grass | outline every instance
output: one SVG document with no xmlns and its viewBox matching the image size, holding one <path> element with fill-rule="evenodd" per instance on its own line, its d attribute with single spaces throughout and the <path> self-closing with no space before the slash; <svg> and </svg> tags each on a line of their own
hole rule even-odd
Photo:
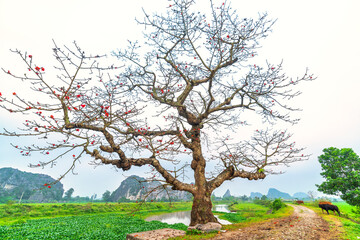
<svg viewBox="0 0 360 240">
<path fill-rule="evenodd" d="M 215 212 L 223 219 L 225 219 L 233 223 L 250 223 L 262 221 L 269 219 L 275 218 L 279 218 L 289 216 L 293 213 L 293 208 L 287 206 L 276 211 L 268 214 L 269 208 L 264 206 L 252 203 L 242 203 L 231 206 L 231 210 L 236 211 L 231 213 L 223 213 Z"/>
<path fill-rule="evenodd" d="M 137 216 L 140 218 L 144 219 L 149 216 L 152 215 L 177 211 L 185 211 L 191 209 L 192 203 L 188 202 L 174 202 L 170 207 L 169 203 L 160 202 L 156 202 L 152 203 L 141 204 L 133 203 L 77 203 L 55 204 L 51 203 L 47 204 L 0 204 L 0 225 L 8 225 L 25 221 L 30 219 L 47 218 L 70 216 L 75 216 L 92 214 L 115 212 L 125 214 Z"/>
<path fill-rule="evenodd" d="M 329 223 L 331 229 L 335 228 L 339 228 L 339 225 L 342 225 L 341 229 L 342 233 L 342 239 L 360 239 L 360 224 L 353 222 L 347 218 L 350 218 L 354 220 L 360 222 L 360 214 L 355 212 L 356 208 L 350 205 L 345 202 L 337 202 L 333 204 L 338 206 L 341 213 L 341 217 L 332 213 L 330 210 L 328 216 L 324 210 L 324 215 L 320 208 L 316 204 L 306 203 L 305 205 L 313 210 L 326 221 Z"/>
<path fill-rule="evenodd" d="M 228 220 L 234 224 L 229 225 L 225 225 L 221 228 L 224 230 L 236 230 L 240 228 L 246 227 L 256 223 L 267 221 L 274 218 L 280 218 L 290 216 L 293 212 L 293 208 L 288 206 L 282 208 L 275 212 L 267 214 L 269 208 L 264 206 L 252 203 L 247 203 L 244 202 L 230 206 L 230 211 L 231 209 L 237 212 L 228 213 L 218 212 L 214 212 L 219 218 Z M 208 239 L 214 237 L 219 233 L 206 233 L 208 234 L 190 235 L 183 236 L 181 237 L 171 238 L 171 240 L 183 240 Z"/>
<path fill-rule="evenodd" d="M 186 230 L 187 226 L 180 224 L 171 225 L 157 221 L 147 222 L 143 220 L 150 215 L 179 211 L 191 210 L 192 202 L 184 202 L 174 203 L 170 207 L 169 203 L 157 202 L 142 205 L 134 203 L 86 203 L 76 204 L 72 203 L 68 204 L 6 204 L 0 205 L 0 233 L 1 239 L 101 239 L 125 239 L 126 234 L 136 232 L 165 228 L 170 228 Z M 231 209 L 237 212 L 231 213 L 214 212 L 221 218 L 235 223 L 231 225 L 225 225 L 223 229 L 230 230 L 237 229 L 251 225 L 251 224 L 288 216 L 292 214 L 293 209 L 289 207 L 282 208 L 275 212 L 269 214 L 269 208 L 262 205 L 251 203 L 239 203 L 231 206 Z M 176 239 L 205 239 L 217 236 L 217 232 L 205 234 L 190 234 Z"/>
</svg>

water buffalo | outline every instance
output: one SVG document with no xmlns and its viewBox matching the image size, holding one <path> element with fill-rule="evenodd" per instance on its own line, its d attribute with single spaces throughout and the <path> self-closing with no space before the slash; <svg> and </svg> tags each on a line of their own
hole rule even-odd
<svg viewBox="0 0 360 240">
<path fill-rule="evenodd" d="M 322 210 L 322 214 L 324 209 L 325 211 L 326 209 L 327 214 L 329 214 L 328 210 L 332 210 L 334 213 L 335 215 L 335 211 L 338 212 L 338 213 L 340 217 L 340 212 L 338 207 L 336 205 L 328 204 L 328 202 L 321 202 L 320 201 L 319 206 Z"/>
</svg>

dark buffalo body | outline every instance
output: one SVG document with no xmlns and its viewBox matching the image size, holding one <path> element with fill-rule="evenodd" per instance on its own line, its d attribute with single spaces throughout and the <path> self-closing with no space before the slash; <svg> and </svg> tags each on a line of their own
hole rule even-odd
<svg viewBox="0 0 360 240">
<path fill-rule="evenodd" d="M 330 210 L 334 212 L 335 215 L 335 210 L 339 215 L 340 217 L 340 212 L 338 207 L 336 205 L 328 204 L 319 204 L 319 206 L 322 210 L 323 213 L 323 210 L 326 210 L 327 214 L 329 214 L 328 210 Z"/>
</svg>

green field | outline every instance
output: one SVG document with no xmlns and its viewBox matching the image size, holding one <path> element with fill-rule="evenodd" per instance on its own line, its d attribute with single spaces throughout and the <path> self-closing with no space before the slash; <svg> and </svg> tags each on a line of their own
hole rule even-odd
<svg viewBox="0 0 360 240">
<path fill-rule="evenodd" d="M 170 204 L 161 202 L 151 202 L 146 204 L 132 203 L 78 203 L 56 204 L 0 204 L 0 233 L 1 239 L 105 239 L 109 240 L 114 239 L 125 239 L 126 234 L 136 232 L 165 228 L 170 228 L 186 230 L 188 228 L 183 224 L 177 224 L 171 225 L 157 221 L 147 222 L 144 220 L 147 216 L 177 211 L 186 211 L 191 209 L 192 202 L 179 202 Z M 240 203 L 230 206 L 236 213 L 229 214 L 216 212 L 222 219 L 226 219 L 234 223 L 247 223 L 281 216 L 289 214 L 289 208 L 284 209 L 272 214 L 265 214 L 269 211 L 269 207 L 264 206 L 252 203 Z M 194 236 L 186 236 L 192 240 Z"/>
<path fill-rule="evenodd" d="M 185 230 L 188 228 L 183 224 L 175 224 L 171 225 L 157 221 L 147 222 L 137 217 L 127 216 L 123 214 L 111 213 L 109 214 L 95 214 L 78 216 L 62 217 L 29 220 L 24 223 L 5 226 L 0 226 L 0 233 L 1 239 L 37 239 L 41 240 L 54 239 L 75 239 L 97 239 L 101 240 L 118 239 L 125 239 L 127 234 L 131 233 L 164 228 L 171 228 Z"/>
<path fill-rule="evenodd" d="M 271 212 L 268 206 L 261 205 L 253 203 L 242 202 L 242 203 L 235 204 L 229 207 L 229 209 L 236 212 L 228 213 L 214 212 L 220 217 L 229 221 L 233 223 L 249 223 L 262 221 L 273 218 L 278 218 L 291 215 L 294 210 L 290 207 L 282 208 L 275 212 Z"/>
<path fill-rule="evenodd" d="M 0 205 L 0 233 L 1 239 L 84 239 L 125 239 L 127 234 L 131 233 L 164 228 L 171 228 L 185 230 L 188 228 L 183 224 L 175 224 L 171 225 L 157 221 L 147 222 L 143 219 L 148 216 L 168 212 L 191 210 L 191 202 L 185 202 L 171 204 L 167 203 L 148 203 L 144 204 L 130 203 L 113 203 L 109 204 L 105 203 L 67 204 L 4 204 Z"/>
<path fill-rule="evenodd" d="M 137 216 L 138 217 L 143 219 L 150 215 L 159 214 L 166 212 L 191 210 L 192 203 L 188 202 L 175 202 L 170 205 L 169 203 L 157 202 L 152 203 L 147 203 L 143 204 L 137 203 L 77 203 L 55 204 L 51 203 L 47 204 L 0 204 L 0 225 L 6 225 L 24 221 L 29 219 L 49 217 L 53 218 L 54 217 L 74 216 L 80 215 L 104 213 L 111 213 L 111 212 Z"/>
<path fill-rule="evenodd" d="M 164 213 L 179 211 L 186 211 L 191 209 L 192 203 L 190 202 L 169 203 L 157 202 L 151 202 L 146 204 L 132 203 L 96 203 L 38 204 L 0 204 L 0 239 L 10 239 L 12 240 L 31 239 L 105 239 L 109 240 L 116 239 L 125 239 L 126 235 L 130 233 L 152 230 L 163 228 L 171 228 L 185 230 L 188 228 L 183 224 L 177 224 L 171 225 L 157 221 L 147 222 L 144 219 L 149 216 Z M 291 215 L 293 210 L 291 207 L 282 208 L 272 213 L 267 203 L 262 205 L 253 203 L 243 202 L 231 204 L 230 209 L 233 213 L 214 212 L 216 215 L 233 223 L 232 225 L 226 225 L 223 227 L 230 230 L 240 228 L 256 222 L 259 222 L 274 218 L 279 218 Z M 321 209 L 315 204 L 306 203 L 307 206 L 311 208 L 331 224 L 337 221 L 341 221 L 344 232 L 343 239 L 356 239 L 360 234 L 360 225 L 351 221 L 346 218 L 350 218 L 356 221 L 360 221 L 360 214 L 355 212 L 355 208 L 343 202 L 333 203 L 339 207 L 343 217 L 324 214 L 321 213 Z M 195 235 L 188 235 L 184 238 L 177 239 L 204 239 L 216 235 L 216 233 L 212 233 L 199 236 Z"/>
<path fill-rule="evenodd" d="M 315 203 L 306 203 L 305 205 L 310 208 L 314 210 L 316 213 L 322 217 L 332 225 L 335 226 L 335 221 L 340 221 L 343 227 L 343 239 L 359 239 L 360 237 L 360 224 L 354 222 L 348 219 L 351 219 L 355 221 L 360 222 L 360 214 L 356 212 L 356 207 L 354 207 L 350 205 L 345 202 L 334 202 L 333 204 L 339 207 L 339 209 L 341 213 L 341 217 L 335 216 L 332 211 L 329 211 L 329 215 L 325 214 L 323 214 L 321 210 L 318 206 L 317 202 L 313 202 Z"/>
</svg>

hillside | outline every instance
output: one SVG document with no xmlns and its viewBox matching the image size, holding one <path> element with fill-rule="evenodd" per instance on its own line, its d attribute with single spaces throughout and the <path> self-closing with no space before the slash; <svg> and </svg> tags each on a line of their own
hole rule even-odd
<svg viewBox="0 0 360 240">
<path fill-rule="evenodd" d="M 161 183 L 157 181 L 148 182 L 146 179 L 135 175 L 132 175 L 121 182 L 120 186 L 111 194 L 111 201 L 117 202 L 122 199 L 133 200 L 143 199 L 145 197 L 148 199 L 165 200 L 169 199 L 169 197 L 173 200 L 190 200 L 191 196 L 188 192 L 173 190 L 169 187 L 163 187 Z"/>
<path fill-rule="evenodd" d="M 285 199 L 293 199 L 293 197 L 292 197 L 287 193 L 282 192 L 274 188 L 269 188 L 267 196 L 267 198 L 272 199 L 280 198 Z"/>
<path fill-rule="evenodd" d="M 56 181 L 51 177 L 44 174 L 39 174 L 20 171 L 21 170 L 10 168 L 0 168 L 0 202 L 5 202 L 12 199 L 15 200 L 19 200 L 22 195 L 22 200 L 33 202 L 51 202 L 61 200 L 62 196 L 64 192 L 63 186 L 60 182 L 54 185 L 50 188 L 44 188 L 44 183 L 50 183 Z M 39 190 L 41 188 L 44 189 Z"/>
</svg>

